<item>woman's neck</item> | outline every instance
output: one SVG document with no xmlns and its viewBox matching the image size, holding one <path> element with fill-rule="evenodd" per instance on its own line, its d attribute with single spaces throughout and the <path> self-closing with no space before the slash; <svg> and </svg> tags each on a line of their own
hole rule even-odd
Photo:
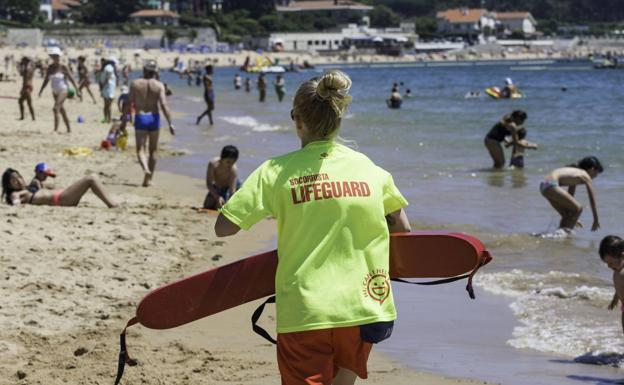
<svg viewBox="0 0 624 385">
<path fill-rule="evenodd" d="M 313 136 L 315 137 L 305 137 L 301 138 L 301 148 L 303 148 L 307 145 L 313 142 L 324 141 L 332 140 L 330 139 L 332 138 Z"/>
</svg>

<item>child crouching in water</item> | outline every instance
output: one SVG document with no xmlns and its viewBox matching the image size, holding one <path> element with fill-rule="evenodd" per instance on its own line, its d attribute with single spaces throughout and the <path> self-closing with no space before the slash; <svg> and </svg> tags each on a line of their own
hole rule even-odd
<svg viewBox="0 0 624 385">
<path fill-rule="evenodd" d="M 624 240 L 618 236 L 610 235 L 603 238 L 599 247 L 599 254 L 602 261 L 607 264 L 608 267 L 613 270 L 613 285 L 615 289 L 615 294 L 608 308 L 611 310 L 617 306 L 619 302 L 624 303 Z M 624 304 L 623 306 L 621 319 L 623 331 L 624 333 Z"/>
<path fill-rule="evenodd" d="M 567 232 L 571 231 L 577 226 L 581 227 L 579 220 L 582 210 L 582 206 L 574 197 L 577 185 L 585 185 L 587 190 L 588 195 L 593 216 L 593 223 L 590 231 L 596 231 L 600 226 L 592 180 L 603 172 L 603 167 L 600 161 L 594 156 L 589 156 L 582 159 L 576 164 L 556 169 L 550 172 L 540 184 L 539 188 L 541 193 L 549 202 L 561 217 L 559 228 L 563 229 Z"/>
<path fill-rule="evenodd" d="M 519 141 L 514 144 L 510 137 L 505 138 L 505 143 L 506 141 L 505 147 L 513 146 L 512 151 L 512 155 L 510 161 L 510 167 L 519 168 L 524 168 L 524 153 L 525 149 L 537 149 L 538 147 L 536 143 L 529 142 L 525 139 L 527 134 L 526 129 L 522 127 L 517 132 Z"/>
<path fill-rule="evenodd" d="M 222 148 L 220 157 L 213 158 L 208 164 L 206 179 L 206 184 L 209 191 L 205 199 L 203 206 L 204 209 L 220 209 L 225 203 L 240 187 L 240 182 L 238 179 L 238 171 L 235 164 L 239 155 L 239 150 L 234 146 L 228 145 Z"/>
</svg>

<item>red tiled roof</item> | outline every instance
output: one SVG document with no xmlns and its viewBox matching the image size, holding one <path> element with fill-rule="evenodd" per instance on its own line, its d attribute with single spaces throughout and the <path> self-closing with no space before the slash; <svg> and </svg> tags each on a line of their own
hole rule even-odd
<svg viewBox="0 0 624 385">
<path fill-rule="evenodd" d="M 133 13 L 128 16 L 134 18 L 160 17 L 166 17 L 177 18 L 181 17 L 175 12 L 157 9 L 144 9 Z"/>
<path fill-rule="evenodd" d="M 522 19 L 527 18 L 532 16 L 529 12 L 496 12 L 496 17 L 499 19 Z"/>
<path fill-rule="evenodd" d="M 52 0 L 52 9 L 56 11 L 64 11 L 69 10 L 73 7 L 76 7 L 80 5 L 80 2 L 76 0 Z"/>
<path fill-rule="evenodd" d="M 353 10 L 371 10 L 374 8 L 351 0 L 340 0 L 336 1 L 332 0 L 307 0 L 303 1 L 291 1 L 288 6 L 276 6 L 277 11 L 309 11 L 332 10 L 350 9 Z"/>
<path fill-rule="evenodd" d="M 450 23 L 467 23 L 478 22 L 481 18 L 483 16 L 488 13 L 486 9 L 475 9 L 460 8 L 456 9 L 452 9 L 436 13 L 437 18 L 446 19 Z"/>
</svg>

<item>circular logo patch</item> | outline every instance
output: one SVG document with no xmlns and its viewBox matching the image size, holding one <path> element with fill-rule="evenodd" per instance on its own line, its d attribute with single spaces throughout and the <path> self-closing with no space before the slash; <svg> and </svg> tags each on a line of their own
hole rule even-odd
<svg viewBox="0 0 624 385">
<path fill-rule="evenodd" d="M 365 283 L 365 295 L 376 301 L 380 303 L 380 305 L 389 297 L 390 293 L 390 286 L 387 273 L 383 269 L 379 269 L 366 276 Z"/>
</svg>

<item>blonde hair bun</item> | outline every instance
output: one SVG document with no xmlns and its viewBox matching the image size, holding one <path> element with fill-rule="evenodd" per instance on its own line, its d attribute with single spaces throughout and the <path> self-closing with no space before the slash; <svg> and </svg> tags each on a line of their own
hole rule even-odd
<svg viewBox="0 0 624 385">
<path fill-rule="evenodd" d="M 351 80 L 347 74 L 338 70 L 332 70 L 323 75 L 319 80 L 316 90 L 316 94 L 321 100 L 329 102 L 330 106 L 340 118 L 351 101 L 351 97 L 348 93 L 352 84 Z"/>
</svg>

